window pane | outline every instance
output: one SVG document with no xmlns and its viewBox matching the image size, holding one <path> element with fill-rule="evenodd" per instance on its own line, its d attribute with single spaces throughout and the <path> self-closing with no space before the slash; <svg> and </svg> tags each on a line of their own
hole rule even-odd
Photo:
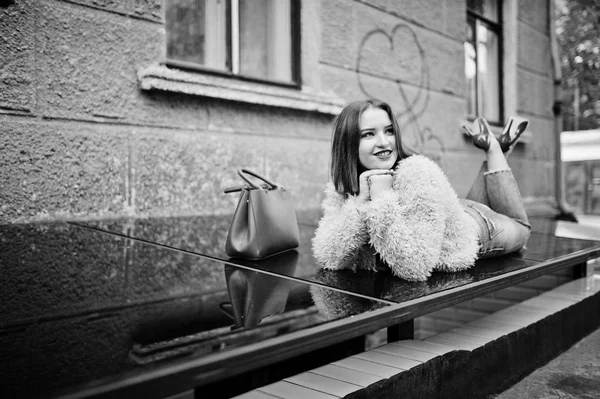
<svg viewBox="0 0 600 399">
<path fill-rule="evenodd" d="M 500 122 L 500 95 L 499 62 L 499 39 L 497 34 L 491 31 L 482 23 L 478 23 L 477 32 L 477 38 L 478 42 L 477 51 L 477 61 L 478 83 L 479 94 L 478 98 L 481 102 L 481 106 L 482 116 L 490 121 L 496 122 Z"/>
<path fill-rule="evenodd" d="M 467 89 L 467 112 L 469 116 L 477 116 L 477 101 L 476 71 L 477 65 L 475 45 L 475 35 L 474 26 L 475 22 L 472 18 L 468 18 L 467 33 L 467 39 L 464 44 L 465 58 L 465 74 Z"/>
<path fill-rule="evenodd" d="M 499 7 L 498 0 L 468 0 L 467 5 L 468 10 L 486 18 L 494 22 L 499 22 Z"/>
<path fill-rule="evenodd" d="M 468 0 L 467 2 L 467 6 L 468 10 L 474 12 L 478 14 L 483 15 L 483 0 Z"/>
<path fill-rule="evenodd" d="M 228 69 L 227 34 L 227 0 L 171 0 L 166 2 L 167 54 L 167 58 L 174 60 L 198 64 L 212 69 L 224 70 Z"/>
<path fill-rule="evenodd" d="M 476 57 L 475 48 L 472 43 L 468 42 L 464 42 L 465 52 L 465 72 L 467 88 L 467 109 L 468 115 L 473 116 L 477 115 L 476 97 L 477 93 L 476 78 Z"/>
<path fill-rule="evenodd" d="M 284 81 L 292 81 L 292 68 L 291 64 L 292 48 L 291 13 L 291 0 L 240 0 L 239 4 L 240 14 L 240 73 L 247 76 Z"/>
<path fill-rule="evenodd" d="M 498 0 L 484 0 L 483 3 L 483 16 L 488 19 L 494 22 L 499 22 L 499 7 Z"/>
</svg>

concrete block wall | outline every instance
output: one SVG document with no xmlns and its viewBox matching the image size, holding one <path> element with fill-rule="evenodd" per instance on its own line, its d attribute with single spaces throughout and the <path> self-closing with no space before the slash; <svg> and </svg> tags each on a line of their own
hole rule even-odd
<svg viewBox="0 0 600 399">
<path fill-rule="evenodd" d="M 0 9 L 0 167 L 0 223 L 23 222 L 44 219 L 98 218 L 131 215 L 231 214 L 238 198 L 222 194 L 222 189 L 240 182 L 235 172 L 240 166 L 255 169 L 292 190 L 300 209 L 318 209 L 328 172 L 329 142 L 333 115 L 279 107 L 250 104 L 171 92 L 141 90 L 137 72 L 164 60 L 166 38 L 163 0 L 94 1 L 90 0 L 17 0 L 13 5 Z M 433 157 L 444 169 L 460 196 L 466 194 L 484 156 L 461 135 L 460 127 L 466 120 L 463 48 L 467 2 L 456 0 L 401 1 L 301 0 L 303 79 L 306 89 L 334 94 L 345 102 L 375 96 L 391 103 L 400 119 L 404 141 L 412 148 Z M 532 120 L 533 139 L 516 150 L 510 161 L 525 197 L 552 197 L 554 191 L 552 93 L 549 47 L 547 0 L 525 1 L 518 1 L 518 44 L 516 69 L 519 91 L 516 101 L 518 113 Z"/>
</svg>

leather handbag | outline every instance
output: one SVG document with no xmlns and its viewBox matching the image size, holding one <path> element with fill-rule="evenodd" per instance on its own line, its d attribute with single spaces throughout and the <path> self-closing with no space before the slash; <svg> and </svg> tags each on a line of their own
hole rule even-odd
<svg viewBox="0 0 600 399">
<path fill-rule="evenodd" d="M 228 256 L 257 260 L 299 247 L 299 231 L 293 202 L 288 192 L 283 188 L 269 181 L 256 173 L 246 169 L 240 169 L 237 174 L 248 184 L 241 186 L 225 189 L 225 193 L 241 191 L 239 200 L 230 227 L 226 243 L 226 252 Z M 252 182 L 248 177 L 249 176 L 262 180 L 261 186 Z"/>
</svg>

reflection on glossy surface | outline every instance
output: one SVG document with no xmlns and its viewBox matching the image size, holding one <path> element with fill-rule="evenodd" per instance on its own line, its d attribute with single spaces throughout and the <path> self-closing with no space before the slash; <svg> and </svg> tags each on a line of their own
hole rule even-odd
<svg viewBox="0 0 600 399">
<path fill-rule="evenodd" d="M 218 258 L 226 258 L 225 244 L 232 215 L 223 216 L 217 215 L 215 216 L 173 217 L 155 218 L 141 218 L 106 220 L 78 222 L 75 224 L 91 227 L 96 229 L 167 246 Z"/>
<path fill-rule="evenodd" d="M 106 231 L 153 242 L 170 247 L 176 248 L 224 260 L 228 260 L 224 249 L 231 216 L 198 216 L 198 217 L 142 219 L 127 219 L 121 220 L 85 222 L 86 225 Z M 556 237 L 554 233 L 559 222 L 546 219 L 538 219 L 532 218 L 533 233 L 525 249 L 518 253 L 510 254 L 508 258 L 524 259 L 535 261 L 543 261 L 579 250 L 597 246 L 597 242 Z M 313 277 L 319 268 L 312 256 L 311 242 L 316 226 L 300 223 L 300 240 L 298 264 L 293 276 L 313 281 Z M 247 266 L 268 269 L 276 262 L 267 260 L 260 266 Z M 243 260 L 234 259 L 231 263 L 242 264 L 248 264 Z M 491 265 L 488 269 L 497 267 L 499 262 L 491 260 Z"/>
<path fill-rule="evenodd" d="M 370 299 L 356 297 L 350 294 L 331 290 L 326 287 L 310 286 L 302 282 L 278 277 L 270 273 L 293 274 L 299 255 L 295 249 L 264 260 L 243 260 L 247 267 L 252 267 L 256 270 L 237 267 L 229 264 L 223 264 L 229 296 L 228 300 L 219 303 L 220 311 L 232 320 L 234 325 L 209 332 L 197 333 L 145 344 L 136 344 L 132 352 L 134 360 L 141 364 L 192 354 L 196 355 L 224 348 L 239 346 L 279 335 L 283 332 L 288 333 L 330 321 L 384 307 L 386 304 Z M 333 298 L 340 303 L 355 303 L 360 305 L 337 312 L 329 312 L 329 306 L 334 305 Z M 207 261 L 217 265 L 218 261 Z"/>
<path fill-rule="evenodd" d="M 558 221 L 552 219 L 546 218 L 540 218 L 530 217 L 529 222 L 532 228 L 532 232 L 537 232 L 535 233 L 554 235 L 556 230 L 556 228 Z"/>
<path fill-rule="evenodd" d="M 330 271 L 321 269 L 312 277 L 313 281 L 332 287 L 342 288 L 350 292 L 393 302 L 400 303 L 471 283 L 484 280 L 488 278 L 535 264 L 534 262 L 506 257 L 500 257 L 476 262 L 475 266 L 465 271 L 453 273 L 435 272 L 426 281 L 418 282 L 412 282 L 401 279 L 393 275 L 387 270 L 375 272 L 361 270 L 353 271 L 348 270 Z"/>
<path fill-rule="evenodd" d="M 130 370 L 144 371 L 144 364 L 160 359 L 217 352 L 321 324 L 336 316 L 320 314 L 313 302 L 308 284 L 229 265 L 193 255 L 62 223 L 22 225 L 0 225 L 0 340 L 0 374 L 3 378 L 0 397 L 31 397 L 43 391 L 45 396 L 75 385 Z M 244 302 L 242 317 L 244 328 L 231 329 L 241 324 L 222 312 L 224 304 Z M 293 275 L 297 254 L 290 253 L 278 262 L 279 269 Z"/>
<path fill-rule="evenodd" d="M 589 240 L 600 241 L 600 228 L 593 224 L 586 224 L 567 221 L 554 220 L 545 218 L 530 218 L 530 223 L 532 227 L 532 231 L 543 234 L 553 235 L 559 237 Z"/>
<path fill-rule="evenodd" d="M 545 234 L 536 233 L 534 232 L 531 236 L 523 253 L 523 258 L 531 260 L 543 261 L 590 248 L 599 247 L 600 243 L 596 241 L 568 238 Z M 598 256 L 600 256 L 600 251 L 598 251 Z"/>
<path fill-rule="evenodd" d="M 225 264 L 224 267 L 230 301 L 221 303 L 220 307 L 234 322 L 232 329 L 244 327 L 251 328 L 259 324 L 263 318 L 283 312 L 293 282 L 288 279 L 279 278 L 256 271 L 244 269 Z M 273 257 L 278 269 L 284 274 L 293 275 L 297 264 L 298 254 L 294 249 Z"/>
<path fill-rule="evenodd" d="M 169 217 L 157 218 L 136 218 L 105 220 L 79 221 L 76 224 L 133 238 L 159 244 L 221 259 L 227 259 L 225 246 L 232 215 L 207 215 L 205 216 Z M 300 249 L 304 245 L 305 249 L 310 249 L 310 242 L 316 227 L 312 222 L 310 215 L 298 215 L 301 244 Z"/>
<path fill-rule="evenodd" d="M 472 282 L 478 281 L 522 268 L 583 249 L 588 249 L 599 245 L 595 242 L 562 238 L 533 232 L 525 250 L 497 258 L 478 260 L 472 268 L 460 273 L 434 273 L 426 282 L 409 282 L 393 276 L 385 265 L 381 265 L 380 272 L 344 271 L 337 272 L 323 282 L 323 273 L 312 256 L 311 242 L 316 225 L 300 224 L 300 245 L 297 251 L 299 255 L 296 268 L 289 270 L 278 265 L 279 260 L 275 257 L 265 259 L 258 262 L 241 259 L 230 259 L 225 255 L 224 246 L 230 217 L 197 217 L 182 219 L 183 223 L 178 228 L 178 218 L 138 220 L 103 222 L 93 222 L 97 228 L 115 232 L 127 232 L 128 236 L 155 241 L 161 244 L 221 259 L 232 265 L 241 265 L 258 270 L 266 270 L 276 274 L 292 277 L 309 282 L 315 282 L 349 292 L 383 300 L 401 302 Z M 201 238 L 206 236 L 214 239 L 209 243 Z M 170 233 L 157 234 L 163 230 Z"/>
<path fill-rule="evenodd" d="M 241 265 L 258 270 L 264 270 L 310 282 L 316 282 L 342 290 L 383 300 L 400 302 L 416 298 L 451 287 L 457 287 L 473 281 L 478 281 L 532 265 L 538 262 L 547 260 L 579 250 L 594 247 L 598 244 L 590 241 L 572 240 L 533 232 L 525 250 L 502 257 L 476 261 L 475 267 L 460 273 L 434 273 L 426 282 L 408 282 L 393 276 L 385 265 L 381 265 L 379 273 L 342 271 L 336 278 L 329 278 L 323 283 L 321 270 L 312 256 L 311 242 L 316 226 L 312 225 L 300 224 L 300 245 L 297 251 L 299 255 L 296 268 L 288 270 L 278 266 L 278 259 L 274 257 L 257 262 L 241 259 L 230 259 L 225 255 L 224 246 L 230 217 L 197 217 L 184 219 L 172 218 L 102 222 L 93 222 L 96 227 L 107 231 L 120 232 L 139 239 L 154 240 L 161 244 L 221 259 L 232 265 Z M 212 237 L 210 244 L 204 237 Z"/>
<path fill-rule="evenodd" d="M 155 362 L 186 355 L 196 356 L 230 348 L 237 347 L 300 330 L 334 320 L 380 308 L 387 305 L 369 299 L 357 298 L 349 294 L 337 292 L 330 293 L 327 288 L 318 287 L 324 297 L 315 297 L 311 286 L 291 280 L 284 280 L 271 275 L 230 267 L 233 274 L 242 275 L 248 285 L 245 289 L 245 295 L 230 297 L 231 309 L 224 309 L 235 323 L 222 328 L 182 336 L 172 339 L 144 344 L 135 344 L 132 353 L 133 359 L 140 364 Z M 354 303 L 359 301 L 365 305 L 337 313 L 328 312 L 321 299 L 328 299 L 333 297 L 343 303 Z"/>
</svg>

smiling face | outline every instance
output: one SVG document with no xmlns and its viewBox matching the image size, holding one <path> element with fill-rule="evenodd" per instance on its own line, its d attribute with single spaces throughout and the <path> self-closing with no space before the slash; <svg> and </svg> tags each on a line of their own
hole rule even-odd
<svg viewBox="0 0 600 399">
<path fill-rule="evenodd" d="M 360 139 L 358 152 L 360 164 L 367 170 L 376 169 L 391 169 L 398 158 L 398 154 L 396 144 L 396 137 L 394 132 L 392 123 L 386 111 L 380 108 L 368 107 L 361 115 L 359 124 L 360 128 Z"/>
</svg>

